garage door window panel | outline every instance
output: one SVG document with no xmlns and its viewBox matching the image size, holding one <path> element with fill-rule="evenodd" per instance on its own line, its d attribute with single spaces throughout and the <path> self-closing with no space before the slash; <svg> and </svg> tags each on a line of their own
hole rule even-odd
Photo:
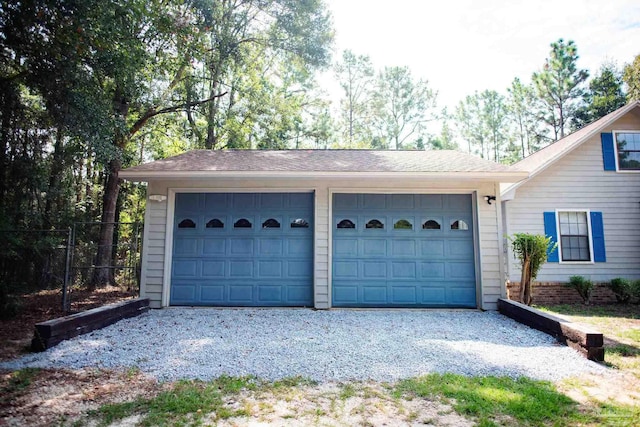
<svg viewBox="0 0 640 427">
<path fill-rule="evenodd" d="M 380 220 L 376 219 L 372 219 L 368 221 L 365 226 L 366 229 L 384 229 L 384 223 Z"/>
<path fill-rule="evenodd" d="M 404 219 L 399 219 L 394 222 L 394 230 L 413 230 L 413 225 L 412 220 L 406 219 L 402 218 Z"/>
<path fill-rule="evenodd" d="M 290 226 L 292 228 L 309 228 L 309 223 L 306 219 L 300 218 L 296 218 L 291 221 Z"/>
<path fill-rule="evenodd" d="M 456 219 L 451 222 L 451 230 L 467 231 L 469 230 L 469 226 L 467 222 L 465 220 L 461 219 Z"/>
<path fill-rule="evenodd" d="M 355 223 L 352 221 L 348 219 L 343 219 L 337 223 L 337 229 L 355 229 L 356 227 Z"/>
<path fill-rule="evenodd" d="M 245 218 L 240 218 L 242 219 L 238 219 L 234 224 L 234 228 L 252 228 L 252 224 L 249 220 Z"/>
<path fill-rule="evenodd" d="M 197 227 L 195 222 L 191 219 L 189 218 L 188 218 L 181 220 L 178 224 L 178 228 L 185 229 L 194 229 Z"/>
<path fill-rule="evenodd" d="M 422 229 L 427 230 L 440 230 L 441 228 L 441 221 L 439 220 L 433 219 L 429 219 L 425 221 L 424 221 L 422 225 Z"/>
<path fill-rule="evenodd" d="M 272 228 L 279 229 L 281 226 L 280 222 L 276 219 L 274 218 L 270 218 L 268 219 L 262 223 L 262 227 L 263 229 L 267 229 Z"/>
<path fill-rule="evenodd" d="M 208 229 L 219 229 L 224 228 L 224 222 L 217 218 L 214 218 L 207 222 L 206 227 Z"/>
</svg>

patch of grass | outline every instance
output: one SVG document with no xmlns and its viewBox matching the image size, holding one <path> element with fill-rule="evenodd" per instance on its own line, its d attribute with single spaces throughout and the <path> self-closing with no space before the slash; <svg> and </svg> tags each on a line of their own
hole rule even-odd
<svg viewBox="0 0 640 427">
<path fill-rule="evenodd" d="M 256 390 L 261 384 L 255 376 L 233 377 L 224 375 L 211 382 L 224 394 L 236 394 L 243 390 Z"/>
<path fill-rule="evenodd" d="M 606 365 L 622 371 L 630 372 L 637 377 L 640 378 L 640 349 L 636 347 L 623 344 L 617 344 L 615 345 L 606 347 L 605 362 Z"/>
<path fill-rule="evenodd" d="M 640 349 L 636 348 L 636 347 L 624 344 L 617 344 L 607 348 L 607 354 L 614 354 L 623 357 L 634 357 L 640 355 Z"/>
<path fill-rule="evenodd" d="M 640 408 L 615 404 L 611 402 L 597 403 L 580 408 L 577 403 L 559 392 L 552 383 L 522 378 L 516 380 L 504 377 L 468 377 L 451 374 L 432 374 L 427 376 L 405 380 L 375 394 L 380 400 L 370 404 L 384 412 L 392 398 L 401 406 L 401 401 L 424 398 L 449 404 L 450 410 L 474 420 L 479 426 L 571 426 L 576 425 L 635 426 L 640 418 Z M 156 397 L 102 406 L 92 414 L 101 424 L 105 426 L 134 415 L 141 415 L 138 425 L 155 426 L 216 425 L 219 421 L 234 417 L 259 417 L 262 412 L 273 412 L 273 407 L 265 408 L 265 401 L 282 390 L 288 390 L 304 397 L 308 381 L 298 377 L 272 383 L 260 381 L 254 377 L 229 377 L 225 376 L 209 382 L 197 381 L 178 381 L 168 389 L 159 393 Z M 282 414 L 282 420 L 308 416 L 317 422 L 324 416 L 334 417 L 341 408 L 311 405 L 293 413 Z M 365 393 L 366 389 L 361 382 L 342 384 L 334 399 L 344 399 Z M 247 395 L 252 396 L 261 395 L 257 411 L 243 400 Z M 413 411 L 407 414 L 400 410 L 407 422 L 418 420 L 421 413 Z M 367 414 L 367 407 L 363 404 L 353 410 L 353 414 Z"/>
<path fill-rule="evenodd" d="M 514 379 L 503 377 L 468 377 L 451 374 L 433 374 L 399 382 L 394 393 L 398 397 L 412 395 L 432 399 L 441 398 L 459 413 L 476 419 L 481 426 L 492 426 L 502 424 L 501 420 L 514 420 L 523 425 L 565 425 L 570 421 L 581 421 L 582 417 L 576 402 L 557 391 L 551 383 L 524 378 Z"/>
<path fill-rule="evenodd" d="M 640 343 L 640 329 L 629 329 L 621 332 L 620 335 L 621 337 Z"/>
<path fill-rule="evenodd" d="M 14 398 L 27 388 L 32 382 L 36 376 L 40 373 L 41 369 L 37 368 L 25 368 L 20 370 L 15 371 L 10 374 L 9 379 L 6 385 L 0 389 L 0 402 L 7 402 Z"/>
<path fill-rule="evenodd" d="M 143 400 L 136 400 L 136 401 L 102 405 L 98 410 L 88 412 L 91 416 L 95 416 L 101 419 L 101 425 L 110 425 L 116 421 L 120 420 L 145 410 L 148 408 L 147 401 Z"/>
<path fill-rule="evenodd" d="M 578 304 L 560 305 L 548 306 L 539 308 L 552 313 L 568 316 L 573 321 L 589 325 L 604 333 L 605 337 L 616 342 L 612 343 L 605 341 L 605 364 L 640 378 L 640 311 L 637 305 L 631 304 L 613 304 L 594 306 L 586 306 Z"/>
<path fill-rule="evenodd" d="M 131 379 L 133 378 L 140 373 L 140 369 L 136 366 L 131 366 L 133 367 L 130 367 L 126 370 L 125 375 L 127 379 Z"/>
<path fill-rule="evenodd" d="M 635 427 L 640 425 L 640 407 L 624 405 L 616 405 L 608 403 L 604 403 L 599 405 L 594 415 L 595 420 L 600 426 L 623 427 Z"/>
<path fill-rule="evenodd" d="M 629 304 L 611 304 L 595 305 L 573 304 L 558 304 L 560 305 L 537 306 L 535 307 L 542 310 L 571 316 L 613 318 L 617 318 L 640 319 L 640 312 L 637 305 Z"/>
<path fill-rule="evenodd" d="M 213 421 L 239 416 L 249 415 L 246 409 L 234 409 L 226 404 L 227 397 L 236 395 L 245 390 L 256 390 L 259 385 L 255 377 L 232 377 L 224 376 L 210 382 L 194 381 L 179 381 L 169 390 L 162 392 L 152 399 L 138 399 L 134 401 L 104 405 L 91 414 L 101 419 L 101 425 L 109 425 L 114 422 L 139 413 L 144 417 L 140 423 L 144 426 L 160 426 L 198 424 L 205 415 L 213 414 Z"/>
<path fill-rule="evenodd" d="M 348 383 L 346 384 L 341 384 L 340 390 L 340 394 L 339 396 L 341 400 L 346 400 L 356 395 L 356 389 L 353 384 Z"/>
<path fill-rule="evenodd" d="M 317 382 L 308 378 L 300 376 L 294 376 L 290 377 L 284 378 L 280 380 L 274 381 L 271 385 L 272 388 L 290 388 L 304 386 L 313 386 L 317 385 Z"/>
</svg>

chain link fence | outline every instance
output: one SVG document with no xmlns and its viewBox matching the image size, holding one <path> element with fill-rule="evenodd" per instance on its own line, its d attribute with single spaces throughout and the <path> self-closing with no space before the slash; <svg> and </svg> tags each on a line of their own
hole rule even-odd
<svg viewBox="0 0 640 427">
<path fill-rule="evenodd" d="M 18 230 L 0 231 L 1 244 L 0 249 L 0 308 L 5 316 L 10 313 L 3 312 L 10 309 L 7 301 L 13 296 L 22 295 L 44 290 L 60 290 L 61 296 L 60 303 L 64 311 L 69 312 L 73 289 L 89 287 L 95 268 L 95 258 L 98 248 L 98 239 L 101 222 L 91 222 L 89 223 L 76 223 L 68 229 L 50 230 Z M 139 293 L 140 279 L 140 265 L 142 241 L 142 225 L 138 223 L 121 223 L 114 223 L 115 229 L 111 265 L 105 268 L 112 269 L 115 284 L 121 288 Z"/>
</svg>

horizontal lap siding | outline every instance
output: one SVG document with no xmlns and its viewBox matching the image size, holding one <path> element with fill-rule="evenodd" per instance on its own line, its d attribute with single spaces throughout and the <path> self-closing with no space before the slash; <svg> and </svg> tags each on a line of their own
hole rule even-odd
<svg viewBox="0 0 640 427">
<path fill-rule="evenodd" d="M 567 281 L 571 275 L 589 276 L 593 281 L 607 281 L 616 277 L 640 278 L 640 173 L 617 173 L 613 171 L 604 171 L 600 135 L 598 134 L 574 151 L 516 190 L 515 199 L 506 203 L 508 211 L 509 233 L 544 233 L 543 212 L 559 209 L 585 209 L 602 212 L 607 262 L 601 263 L 576 265 L 553 263 L 543 265 L 537 279 L 542 282 Z M 633 114 L 605 131 L 628 129 L 640 129 L 640 119 Z M 520 266 L 511 254 L 509 260 L 510 280 L 520 281 Z"/>
<path fill-rule="evenodd" d="M 329 231 L 329 216 L 328 189 L 325 187 L 316 189 L 316 197 L 315 201 L 316 205 L 316 216 L 315 220 L 316 224 L 315 233 L 315 265 L 314 270 L 315 274 L 314 281 L 315 307 L 320 309 L 329 308 L 330 304 L 329 287 Z"/>
<path fill-rule="evenodd" d="M 141 276 L 141 296 L 149 298 L 151 308 L 158 308 L 162 306 L 162 295 L 164 271 L 165 241 L 167 214 L 167 202 L 156 202 L 147 200 L 147 208 L 145 222 L 145 238 L 143 244 L 143 250 L 144 258 L 142 262 L 143 266 Z M 148 186 L 148 194 L 157 194 L 153 185 Z"/>
<path fill-rule="evenodd" d="M 480 246 L 480 263 L 482 282 L 482 295 L 481 308 L 489 310 L 497 310 L 497 300 L 502 296 L 503 290 L 503 278 L 500 266 L 501 259 L 500 255 L 499 234 L 497 216 L 498 202 L 493 201 L 490 206 L 484 199 L 485 195 L 495 195 L 494 186 L 492 184 L 484 186 L 478 190 L 478 222 Z"/>
</svg>

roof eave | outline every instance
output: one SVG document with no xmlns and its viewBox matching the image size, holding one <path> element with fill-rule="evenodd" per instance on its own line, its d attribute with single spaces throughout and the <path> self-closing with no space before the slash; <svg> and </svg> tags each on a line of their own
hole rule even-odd
<svg viewBox="0 0 640 427">
<path fill-rule="evenodd" d="M 124 170 L 119 173 L 119 177 L 131 181 L 137 181 L 146 182 L 154 180 L 194 179 L 223 178 L 295 178 L 299 179 L 336 178 L 374 178 L 378 177 L 395 178 L 414 178 L 438 180 L 456 180 L 460 181 L 473 180 L 488 182 L 516 182 L 527 178 L 530 173 L 522 171 L 461 171 L 439 172 L 382 172 L 378 171 L 362 172 L 316 171 L 146 171 Z"/>
</svg>

